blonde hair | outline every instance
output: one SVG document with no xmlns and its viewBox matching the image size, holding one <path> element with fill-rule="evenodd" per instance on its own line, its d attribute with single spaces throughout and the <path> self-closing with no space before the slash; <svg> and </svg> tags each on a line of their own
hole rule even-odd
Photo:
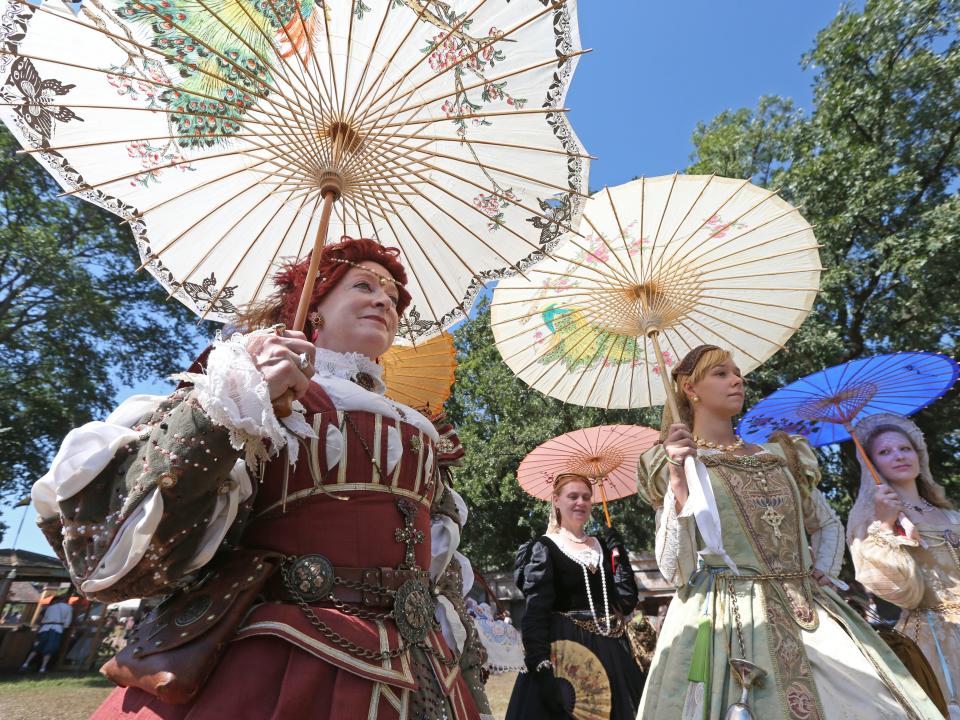
<svg viewBox="0 0 960 720">
<path fill-rule="evenodd" d="M 585 476 L 577 473 L 566 472 L 558 475 L 554 478 L 554 484 L 552 496 L 553 500 L 558 499 L 561 491 L 564 486 L 575 481 L 582 482 L 587 486 L 590 491 L 592 498 L 593 490 L 593 482 Z M 553 532 L 559 529 L 561 520 L 558 508 L 551 502 L 552 508 L 547 529 L 548 533 Z"/>
<path fill-rule="evenodd" d="M 664 438 L 671 424 L 678 422 L 683 423 L 692 429 L 694 418 L 693 407 L 689 397 L 684 390 L 684 385 L 688 382 L 692 384 L 700 382 L 711 369 L 732 359 L 732 355 L 730 351 L 713 346 L 701 346 L 690 351 L 672 372 L 672 382 L 680 418 L 673 418 L 668 405 L 664 404 L 661 426 L 661 442 Z"/>
</svg>

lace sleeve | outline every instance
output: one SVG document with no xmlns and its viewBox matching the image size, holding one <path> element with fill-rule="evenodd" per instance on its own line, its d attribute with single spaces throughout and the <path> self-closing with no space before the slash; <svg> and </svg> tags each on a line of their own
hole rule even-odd
<svg viewBox="0 0 960 720">
<path fill-rule="evenodd" d="M 677 587 L 682 586 L 696 569 L 698 556 L 696 538 L 696 524 L 692 515 L 685 514 L 683 509 L 678 515 L 672 490 L 668 485 L 664 499 L 664 506 L 657 510 L 657 526 L 655 544 L 655 551 L 658 567 L 666 580 Z"/>
<path fill-rule="evenodd" d="M 697 565 L 697 543 L 696 522 L 685 506 L 678 514 L 676 507 L 676 501 L 669 481 L 666 456 L 662 445 L 656 445 L 641 456 L 638 468 L 638 486 L 640 493 L 656 510 L 656 526 L 655 553 L 658 566 L 665 579 L 677 587 L 684 584 Z"/>
<path fill-rule="evenodd" d="M 299 445 L 295 437 L 315 438 L 312 428 L 304 421 L 303 406 L 298 402 L 293 402 L 293 414 L 279 420 L 273 411 L 268 385 L 245 347 L 250 336 L 236 333 L 227 340 L 217 339 L 209 355 L 205 373 L 181 373 L 173 378 L 193 385 L 196 401 L 213 423 L 228 430 L 231 447 L 244 451 L 247 464 L 251 466 L 276 454 L 284 447 L 288 447 L 290 464 L 296 463 Z"/>
</svg>

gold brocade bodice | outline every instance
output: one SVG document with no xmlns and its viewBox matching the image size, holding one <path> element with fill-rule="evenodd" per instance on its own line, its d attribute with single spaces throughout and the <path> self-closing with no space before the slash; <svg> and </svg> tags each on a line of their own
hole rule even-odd
<svg viewBox="0 0 960 720">
<path fill-rule="evenodd" d="M 732 559 L 746 575 L 749 568 L 764 576 L 776 576 L 765 583 L 773 588 L 797 623 L 805 629 L 816 629 L 817 617 L 813 604 L 813 584 L 809 576 L 812 566 L 804 524 L 802 500 L 799 488 L 780 456 L 768 451 L 753 455 L 739 456 L 727 453 L 701 454 L 700 459 L 708 470 L 721 519 L 724 547 Z"/>
</svg>

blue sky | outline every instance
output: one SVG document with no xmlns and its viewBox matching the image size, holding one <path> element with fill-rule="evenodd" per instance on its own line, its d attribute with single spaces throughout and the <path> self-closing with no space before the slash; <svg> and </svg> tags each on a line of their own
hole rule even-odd
<svg viewBox="0 0 960 720">
<path fill-rule="evenodd" d="M 754 106 L 763 94 L 791 96 L 799 108 L 810 109 L 812 73 L 801 70 L 800 56 L 812 47 L 817 33 L 836 15 L 842 3 L 831 0 L 788 2 L 784 0 L 673 0 L 582 0 L 579 8 L 582 45 L 594 51 L 582 57 L 567 99 L 572 125 L 589 152 L 597 157 L 591 167 L 590 188 L 620 184 L 640 175 L 653 176 L 671 173 L 688 165 L 692 148 L 690 139 L 697 122 L 709 120 L 723 110 Z M 33 523 L 34 511 L 29 507 L 17 547 L 45 553 L 50 549 Z M 0 516 L 10 527 L 2 545 L 11 546 L 24 510 L 4 510 Z M 171 385 L 156 381 L 121 390 L 121 398 L 133 392 L 166 392 Z"/>
</svg>

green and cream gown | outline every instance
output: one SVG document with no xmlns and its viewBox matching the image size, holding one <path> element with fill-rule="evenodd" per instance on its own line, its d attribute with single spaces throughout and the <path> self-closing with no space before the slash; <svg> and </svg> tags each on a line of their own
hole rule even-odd
<svg viewBox="0 0 960 720">
<path fill-rule="evenodd" d="M 750 692 L 749 703 L 757 720 L 882 720 L 905 719 L 943 720 L 940 714 L 896 657 L 866 623 L 830 589 L 820 587 L 808 573 L 815 568 L 835 577 L 843 552 L 842 524 L 816 488 L 820 475 L 815 454 L 802 437 L 766 445 L 760 453 L 744 457 L 715 452 L 701 452 L 717 506 L 724 550 L 740 571 L 736 577 L 718 555 L 697 553 L 703 545 L 692 516 L 675 508 L 663 446 L 656 446 L 643 455 L 639 467 L 639 491 L 658 511 L 656 553 L 662 574 L 678 588 L 662 628 L 638 714 L 643 720 L 720 719 L 741 694 L 729 670 L 729 658 L 743 657 L 768 672 L 763 684 Z M 701 639 L 698 656 L 706 659 L 690 677 L 699 627 Z M 742 632 L 737 632 L 737 614 Z"/>
</svg>

